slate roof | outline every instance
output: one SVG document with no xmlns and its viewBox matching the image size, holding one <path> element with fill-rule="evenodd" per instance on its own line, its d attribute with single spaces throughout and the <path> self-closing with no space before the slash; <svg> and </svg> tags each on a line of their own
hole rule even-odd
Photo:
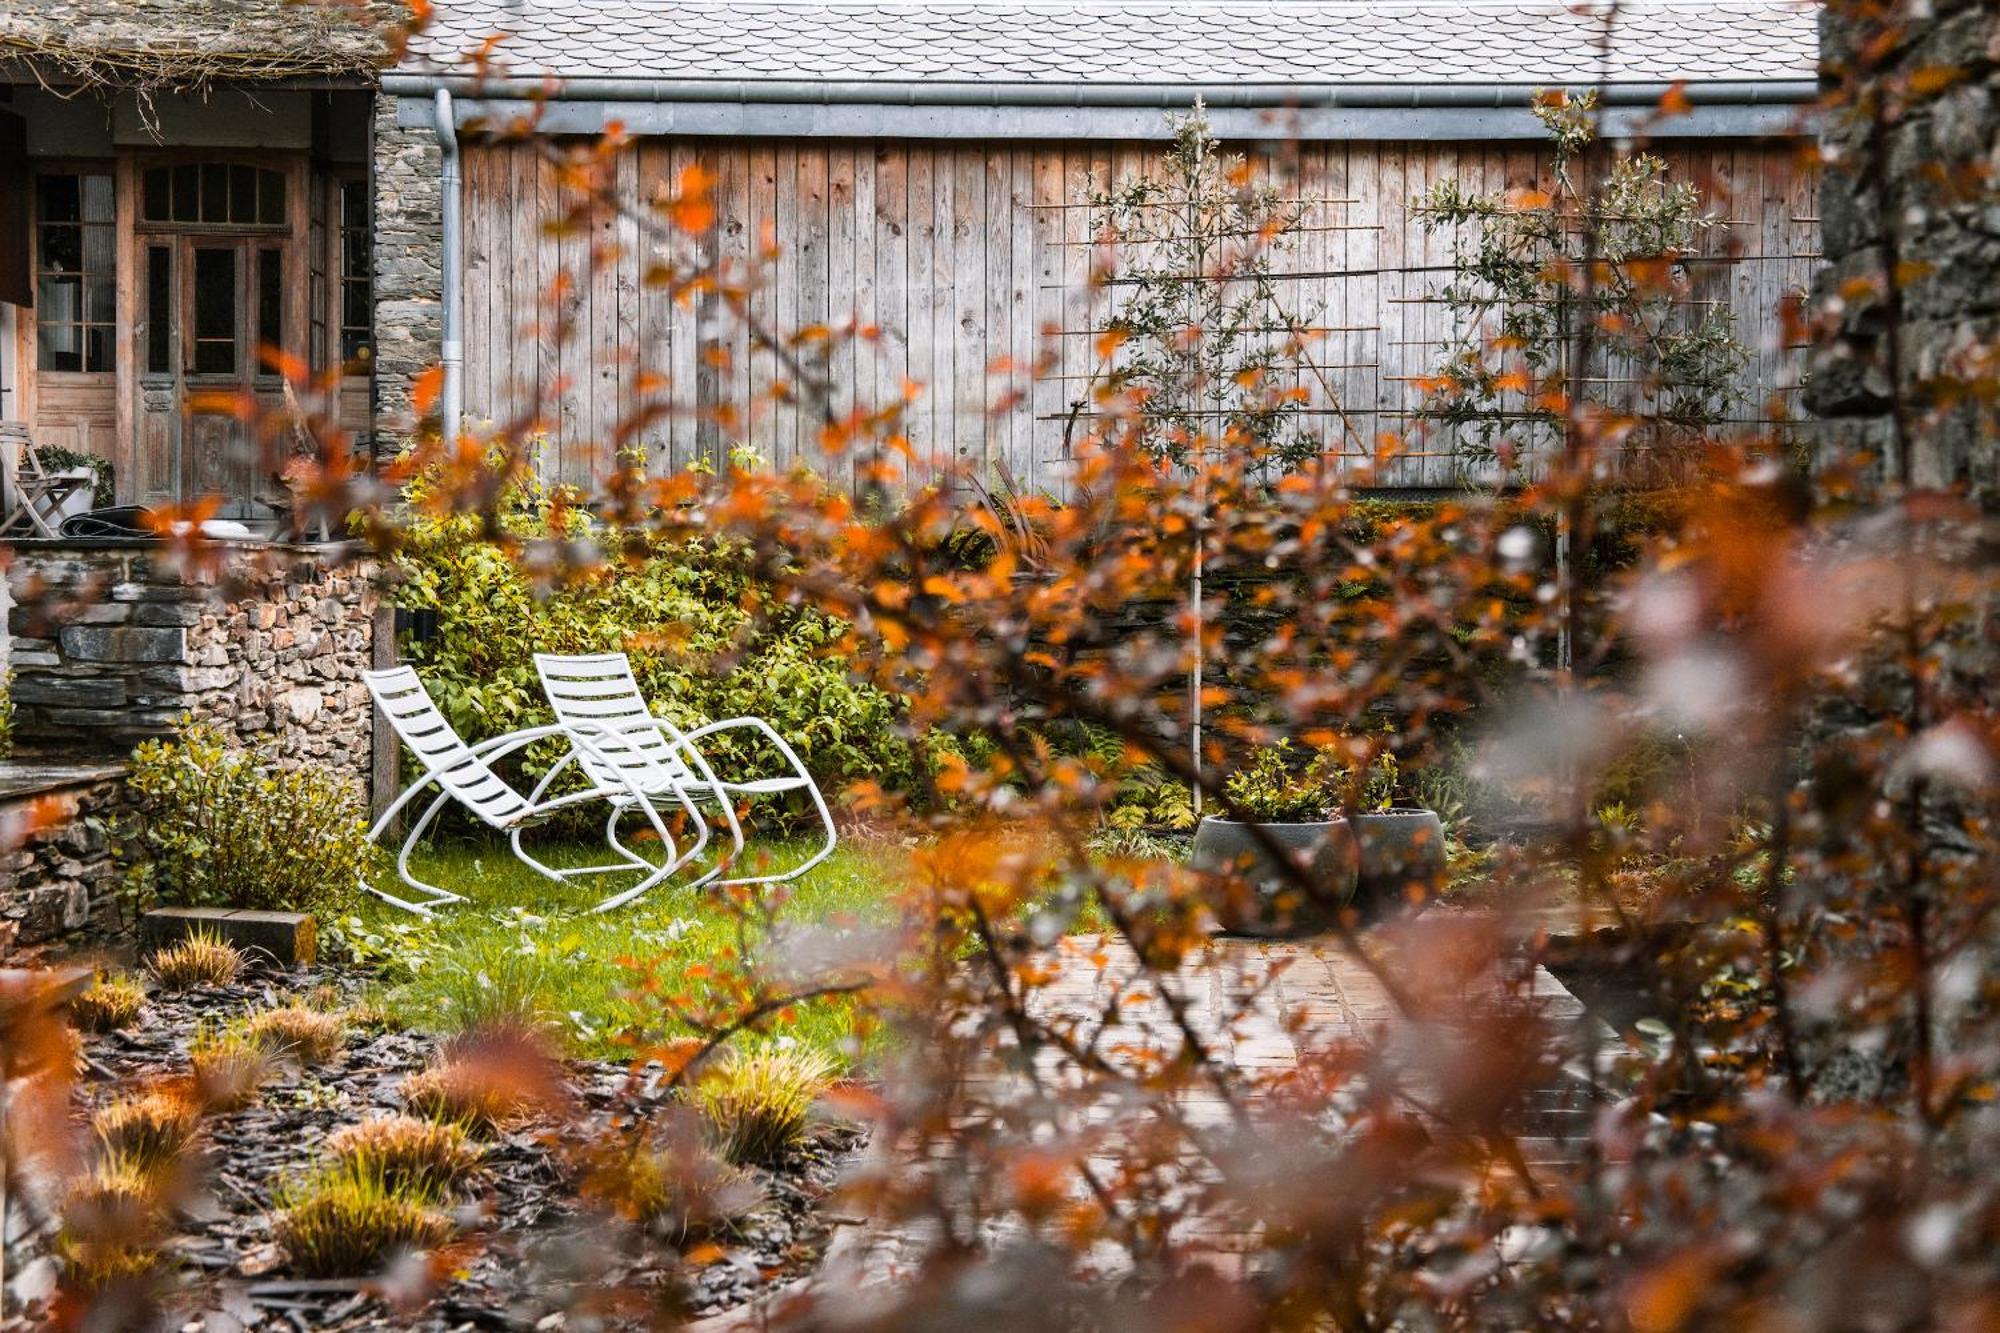
<svg viewBox="0 0 2000 1333">
<path fill-rule="evenodd" d="M 523 77 L 856 83 L 933 81 L 1022 84 L 1547 84 L 1593 82 L 1599 72 L 1598 20 L 1556 0 L 846 0 L 437 0 L 435 20 L 402 68 L 415 71 L 462 54 L 498 31 L 509 35 L 495 53 L 508 74 Z M 1793 0 L 1629 0 L 1623 7 L 1609 75 L 1614 82 L 1811 80 L 1816 70 L 1814 10 Z"/>
</svg>

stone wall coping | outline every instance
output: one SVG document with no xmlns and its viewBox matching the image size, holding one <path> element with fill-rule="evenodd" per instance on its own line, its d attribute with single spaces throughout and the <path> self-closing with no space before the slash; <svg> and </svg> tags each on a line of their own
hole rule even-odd
<svg viewBox="0 0 2000 1333">
<path fill-rule="evenodd" d="M 35 537 L 31 538 L 9 538 L 7 544 L 13 549 L 30 554 L 59 553 L 69 551 L 113 551 L 149 552 L 167 550 L 169 543 L 155 537 L 96 537 L 84 538 L 62 537 Z M 251 551 L 269 550 L 307 555 L 326 555 L 341 556 L 362 553 L 362 543 L 346 540 L 334 542 L 297 542 L 255 537 L 209 537 L 203 539 L 203 544 L 229 549 Z"/>
<path fill-rule="evenodd" d="M 29 760 L 0 760 L 0 800 L 58 791 L 124 777 L 128 770 L 126 763 L 70 764 Z"/>
</svg>

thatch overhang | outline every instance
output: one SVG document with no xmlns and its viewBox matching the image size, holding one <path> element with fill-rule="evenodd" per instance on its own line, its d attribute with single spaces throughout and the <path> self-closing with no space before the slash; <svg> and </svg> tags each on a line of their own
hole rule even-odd
<svg viewBox="0 0 2000 1333">
<path fill-rule="evenodd" d="M 401 0 L 12 0 L 0 9 L 0 79 L 71 91 L 199 94 L 219 85 L 373 85 L 383 65 L 398 55 L 396 33 L 409 14 Z"/>
</svg>

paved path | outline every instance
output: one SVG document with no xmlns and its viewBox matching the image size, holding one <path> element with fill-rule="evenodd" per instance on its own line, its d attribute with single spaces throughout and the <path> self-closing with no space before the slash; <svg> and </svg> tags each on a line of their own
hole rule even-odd
<svg viewBox="0 0 2000 1333">
<path fill-rule="evenodd" d="M 1464 1064 L 1490 1053 L 1491 1034 L 1465 1030 L 1456 1017 L 1491 1006 L 1538 1015 L 1548 1034 L 1577 1034 L 1588 1021 L 1579 1002 L 1545 969 L 1515 964 L 1515 984 L 1504 993 L 1495 980 L 1491 927 L 1470 920 L 1412 941 L 1370 940 L 1376 970 L 1331 939 L 1289 942 L 1218 939 L 1187 961 L 1170 983 L 1180 1014 L 1140 977 L 1134 954 L 1120 942 L 1082 936 L 1062 940 L 1053 969 L 1034 990 L 1034 1011 L 1081 1048 L 1128 1072 L 1155 1068 L 1181 1049 L 1184 1031 L 1192 1031 L 1217 1060 L 1241 1072 L 1249 1109 L 1282 1096 L 1299 1072 L 1322 1068 L 1336 1047 L 1368 1046 L 1411 1087 L 1452 1074 L 1453 1042 L 1487 1042 L 1488 1051 L 1459 1048 Z M 1022 1069 L 994 1061 L 967 1079 L 968 1127 L 1009 1136 L 1021 1125 L 1059 1117 L 1067 1133 L 1103 1135 L 1090 1160 L 1107 1170 L 1115 1165 L 1122 1136 L 1155 1112 L 1095 1080 L 1099 1093 L 1076 1104 L 1045 1099 Z M 831 1299 L 853 1316 L 907 1268 L 922 1246 L 909 1229 L 865 1224 L 842 1231 L 819 1278 L 809 1280 L 817 1299 Z M 1588 1090 L 1569 1051 L 1551 1052 L 1570 1067 L 1543 1069 L 1518 1132 L 1531 1170 L 1573 1159 L 1575 1138 L 1588 1122 Z M 1234 1112 L 1216 1090 L 1196 1086 L 1175 1095 L 1178 1111 L 1196 1131 L 1227 1126 Z M 1191 1237 L 1226 1267 L 1254 1248 L 1255 1235 L 1209 1216 Z M 1091 1082 L 1072 1058 L 1044 1049 L 1035 1066 L 1042 1087 L 1076 1089 Z M 786 1299 L 782 1294 L 703 1325 L 704 1332 L 760 1328 Z M 1413 1024 L 1393 1001 L 1383 971 L 1414 998 L 1423 1018 Z M 1420 1124 L 1427 1119 L 1414 1105 L 1409 1112 Z"/>
</svg>

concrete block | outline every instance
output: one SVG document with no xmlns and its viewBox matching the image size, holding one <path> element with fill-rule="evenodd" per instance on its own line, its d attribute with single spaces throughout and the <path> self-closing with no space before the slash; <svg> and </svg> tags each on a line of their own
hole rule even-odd
<svg viewBox="0 0 2000 1333">
<path fill-rule="evenodd" d="M 162 907 L 143 913 L 139 925 L 140 944 L 148 951 L 175 943 L 198 929 L 214 932 L 246 954 L 265 955 L 286 967 L 311 967 L 316 959 L 316 921 L 310 914 L 245 909 L 202 907 Z"/>
</svg>

